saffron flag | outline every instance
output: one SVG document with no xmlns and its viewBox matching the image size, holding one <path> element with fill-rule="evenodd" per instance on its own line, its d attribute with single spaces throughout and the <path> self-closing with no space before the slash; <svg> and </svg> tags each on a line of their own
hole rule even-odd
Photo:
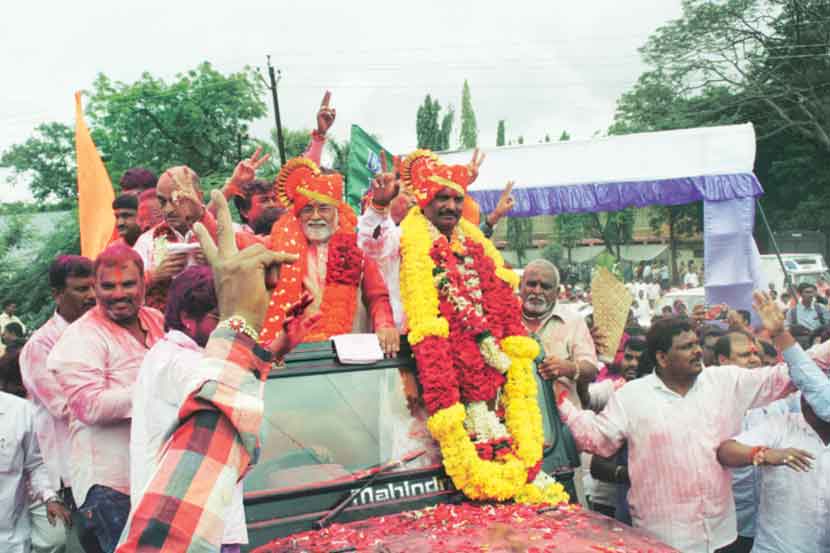
<svg viewBox="0 0 830 553">
<path fill-rule="evenodd" d="M 115 222 L 112 206 L 114 191 L 110 178 L 98 152 L 84 120 L 80 92 L 75 92 L 76 110 L 76 126 L 75 133 L 77 168 L 78 199 L 81 246 L 81 254 L 93 260 L 105 248 L 112 238 Z"/>
<path fill-rule="evenodd" d="M 391 166 L 392 154 L 384 148 L 369 134 L 357 125 L 352 124 L 347 166 L 346 201 L 357 213 L 361 213 L 361 205 L 362 199 L 369 187 L 374 176 L 381 171 L 380 151 L 386 152 L 386 158 Z"/>
</svg>

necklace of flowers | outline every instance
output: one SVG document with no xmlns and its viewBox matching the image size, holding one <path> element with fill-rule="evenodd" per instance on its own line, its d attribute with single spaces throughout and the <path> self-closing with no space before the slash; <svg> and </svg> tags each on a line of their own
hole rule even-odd
<svg viewBox="0 0 830 553">
<path fill-rule="evenodd" d="M 514 500 L 526 503 L 558 503 L 568 498 L 560 484 L 537 475 L 542 455 L 543 437 L 541 415 L 536 399 L 537 387 L 533 371 L 533 360 L 538 354 L 538 344 L 517 329 L 513 315 L 497 309 L 517 309 L 512 290 L 518 280 L 515 274 L 504 268 L 500 254 L 475 226 L 465 221 L 460 222 L 461 231 L 476 245 L 471 252 L 481 283 L 483 303 L 495 309 L 490 311 L 485 306 L 488 322 L 501 338 L 501 349 L 511 361 L 502 395 L 506 425 L 514 444 L 509 452 L 501 452 L 497 460 L 482 460 L 465 427 L 468 410 L 461 401 L 457 371 L 465 367 L 456 365 L 460 358 L 453 356 L 450 340 L 450 317 L 457 332 L 459 322 L 455 310 L 442 301 L 433 279 L 437 266 L 430 253 L 435 241 L 430 234 L 430 224 L 418 209 L 412 209 L 401 225 L 401 293 L 410 327 L 409 338 L 418 366 L 418 378 L 422 386 L 424 401 L 430 415 L 426 426 L 441 447 L 445 469 L 456 487 L 471 499 L 490 500 Z M 474 411 L 481 406 L 474 401 L 469 408 Z M 498 297 L 493 300 L 487 299 L 491 292 Z"/>
<path fill-rule="evenodd" d="M 502 350 L 489 328 L 482 301 L 481 281 L 478 276 L 475 260 L 469 253 L 467 248 L 463 248 L 462 263 L 458 263 L 458 259 L 453 248 L 447 240 L 442 240 L 434 226 L 430 225 L 430 234 L 434 244 L 430 254 L 436 265 L 433 278 L 441 298 L 450 302 L 453 306 L 463 325 L 475 338 L 485 362 L 505 375 L 510 366 L 510 359 Z M 457 240 L 453 236 L 453 244 L 459 243 L 469 247 L 473 241 L 464 238 L 463 231 L 457 228 Z"/>
</svg>

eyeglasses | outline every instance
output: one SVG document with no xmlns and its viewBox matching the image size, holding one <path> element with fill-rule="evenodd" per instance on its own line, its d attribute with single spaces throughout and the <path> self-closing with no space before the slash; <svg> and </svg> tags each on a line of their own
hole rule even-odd
<svg viewBox="0 0 830 553">
<path fill-rule="evenodd" d="M 315 212 L 321 216 L 326 217 L 330 216 L 334 214 L 336 209 L 335 206 L 327 204 L 319 204 L 315 205 L 311 204 L 308 204 L 302 208 L 299 213 L 301 217 L 311 217 Z"/>
</svg>

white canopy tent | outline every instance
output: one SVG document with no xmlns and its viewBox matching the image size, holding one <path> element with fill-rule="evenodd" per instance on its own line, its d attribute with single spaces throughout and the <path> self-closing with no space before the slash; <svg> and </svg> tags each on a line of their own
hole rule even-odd
<svg viewBox="0 0 830 553">
<path fill-rule="evenodd" d="M 527 216 L 574 212 L 615 211 L 631 206 L 672 205 L 704 201 L 704 235 L 707 301 L 726 302 L 738 308 L 750 308 L 752 289 L 761 286 L 759 254 L 752 235 L 754 223 L 754 198 L 764 192 L 753 172 L 755 153 L 755 133 L 751 124 L 744 124 L 607 137 L 599 139 L 483 149 L 487 156 L 478 179 L 468 190 L 485 213 L 493 210 L 507 181 L 513 180 L 516 203 L 512 215 Z M 468 163 L 471 156 L 470 150 L 442 154 L 445 163 Z"/>
</svg>

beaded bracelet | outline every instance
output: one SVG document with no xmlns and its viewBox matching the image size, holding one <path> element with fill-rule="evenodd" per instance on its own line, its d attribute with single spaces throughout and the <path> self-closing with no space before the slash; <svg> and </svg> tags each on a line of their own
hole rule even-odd
<svg viewBox="0 0 830 553">
<path fill-rule="evenodd" d="M 242 316 L 233 316 L 220 322 L 217 326 L 217 328 L 228 328 L 238 333 L 244 334 L 256 342 L 258 340 L 259 334 Z"/>
</svg>

